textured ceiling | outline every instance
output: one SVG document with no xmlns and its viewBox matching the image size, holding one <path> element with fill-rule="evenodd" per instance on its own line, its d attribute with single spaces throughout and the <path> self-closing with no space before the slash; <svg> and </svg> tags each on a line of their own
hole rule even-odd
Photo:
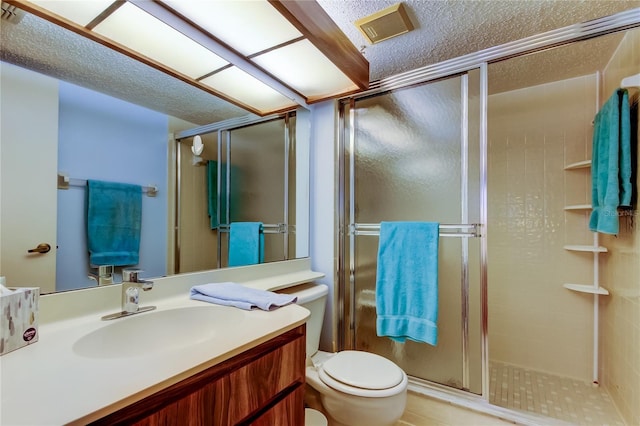
<svg viewBox="0 0 640 426">
<path fill-rule="evenodd" d="M 403 2 L 415 27 L 414 31 L 375 45 L 369 45 L 352 22 L 398 2 L 382 0 L 317 0 L 358 49 L 364 46 L 363 52 L 370 63 L 372 81 L 564 26 L 608 15 L 640 6 L 640 1 L 588 0 L 409 0 Z M 0 59 L 126 100 L 198 124 L 204 124 L 249 114 L 245 111 L 127 57 L 33 16 L 27 14 L 19 24 L 0 21 Z M 614 35 L 582 43 L 583 48 L 561 48 L 492 65 L 490 72 L 492 91 L 501 91 L 543 82 L 551 75 L 559 79 L 590 73 L 602 68 L 618 42 L 620 35 Z"/>
<path fill-rule="evenodd" d="M 402 1 L 416 30 L 371 46 L 354 25 L 354 21 L 398 2 L 397 0 L 318 0 L 318 2 L 358 48 L 364 47 L 365 56 L 370 63 L 370 74 L 372 81 L 488 48 L 565 26 L 613 14 L 620 11 L 640 7 L 640 1 L 590 0 L 410 0 Z"/>
</svg>

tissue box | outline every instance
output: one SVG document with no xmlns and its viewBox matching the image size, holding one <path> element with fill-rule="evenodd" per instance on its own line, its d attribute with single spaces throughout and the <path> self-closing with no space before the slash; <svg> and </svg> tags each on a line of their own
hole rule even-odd
<svg viewBox="0 0 640 426">
<path fill-rule="evenodd" d="M 38 340 L 38 318 L 39 288 L 26 287 L 14 289 L 13 293 L 9 294 L 2 294 L 0 297 L 1 315 L 0 328 L 0 356 L 35 342 Z"/>
</svg>

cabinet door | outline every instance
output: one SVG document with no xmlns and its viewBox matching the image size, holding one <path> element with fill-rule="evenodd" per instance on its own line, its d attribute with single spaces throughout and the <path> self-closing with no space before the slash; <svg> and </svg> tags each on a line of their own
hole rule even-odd
<svg viewBox="0 0 640 426">
<path fill-rule="evenodd" d="M 201 387 L 200 389 L 187 395 L 132 424 L 134 426 L 164 426 L 173 425 L 178 426 L 229 425 L 234 424 L 229 418 L 228 406 L 229 400 L 229 392 L 228 381 L 223 378 L 214 382 Z"/>
<path fill-rule="evenodd" d="M 228 408 L 230 419 L 246 419 L 253 416 L 291 388 L 293 384 L 304 384 L 304 364 L 305 338 L 299 338 L 284 345 L 230 373 L 228 377 L 230 384 L 229 389 L 231 393 Z"/>
<path fill-rule="evenodd" d="M 304 410 L 299 410 L 304 404 L 304 387 L 300 386 L 293 392 L 251 423 L 251 426 L 271 426 L 275 425 L 284 426 L 298 426 L 304 424 Z"/>
</svg>

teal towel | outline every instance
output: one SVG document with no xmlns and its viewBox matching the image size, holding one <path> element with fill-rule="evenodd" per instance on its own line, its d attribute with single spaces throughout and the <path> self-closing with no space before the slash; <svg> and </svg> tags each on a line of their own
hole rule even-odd
<svg viewBox="0 0 640 426">
<path fill-rule="evenodd" d="M 260 222 L 236 222 L 231 224 L 229 238 L 229 255 L 228 266 L 241 266 L 257 264 L 264 262 L 264 243 L 263 224 Z"/>
<path fill-rule="evenodd" d="M 207 161 L 207 188 L 208 210 L 208 214 L 210 218 L 210 229 L 217 229 L 219 225 L 218 208 L 217 168 L 217 161 Z"/>
<path fill-rule="evenodd" d="M 139 258 L 142 200 L 142 187 L 135 185 L 89 180 L 87 184 L 87 242 L 91 266 L 108 265 L 122 266 L 138 264 Z"/>
<path fill-rule="evenodd" d="M 231 306 L 246 310 L 251 310 L 257 308 L 268 311 L 296 302 L 298 296 L 294 296 L 287 294 L 280 294 L 263 290 L 251 288 L 232 282 L 222 282 L 193 286 L 190 290 L 190 299 L 197 300 L 227 306 Z"/>
<path fill-rule="evenodd" d="M 380 236 L 377 263 L 376 288 L 377 336 L 387 336 L 401 343 L 408 339 L 433 345 L 437 344 L 438 293 L 438 268 L 439 224 L 432 222 L 382 222 L 380 228 Z"/>
<path fill-rule="evenodd" d="M 592 160 L 592 210 L 589 227 L 591 231 L 609 234 L 618 234 L 619 228 L 619 220 L 617 208 L 621 206 L 630 206 L 632 192 L 631 179 L 630 121 L 630 111 L 627 90 L 617 89 L 597 114 L 594 121 Z"/>
<path fill-rule="evenodd" d="M 227 190 L 229 190 L 229 218 L 231 222 L 240 214 L 240 191 L 237 189 L 241 187 L 239 169 L 233 165 L 230 166 L 229 175 L 229 186 L 227 189 L 227 164 L 221 163 L 221 197 L 218 199 L 218 177 L 217 173 L 218 165 L 218 161 L 207 161 L 207 197 L 208 203 L 207 207 L 210 220 L 210 229 L 217 229 L 222 224 L 227 223 Z M 218 203 L 220 206 L 220 212 L 218 215 Z"/>
</svg>

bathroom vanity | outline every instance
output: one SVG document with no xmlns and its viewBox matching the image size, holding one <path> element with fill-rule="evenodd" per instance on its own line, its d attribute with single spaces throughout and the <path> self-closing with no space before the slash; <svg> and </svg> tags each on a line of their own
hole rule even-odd
<svg viewBox="0 0 640 426">
<path fill-rule="evenodd" d="M 222 426 L 244 424 L 271 426 L 276 425 L 304 425 L 304 393 L 305 325 L 296 328 L 253 348 L 102 418 L 90 424 L 97 425 L 130 424 L 139 425 L 150 425 L 172 423 L 170 419 L 179 419 L 179 423 Z"/>
<path fill-rule="evenodd" d="M 156 310 L 110 321 L 102 321 L 101 317 L 120 308 L 120 285 L 40 297 L 40 338 L 38 342 L 0 357 L 2 399 L 0 424 L 12 425 L 109 424 L 134 424 L 143 425 L 181 423 L 227 425 L 303 425 L 304 411 L 303 400 L 305 377 L 305 326 L 310 311 L 294 304 L 268 312 L 259 310 L 249 311 L 190 300 L 188 290 L 193 285 L 211 282 L 235 281 L 254 288 L 273 289 L 315 280 L 323 275 L 305 269 L 305 262 L 301 271 L 280 271 L 276 265 L 255 267 L 240 268 L 232 274 L 222 270 L 156 279 L 154 289 L 141 295 L 141 305 L 151 304 L 157 306 Z"/>
</svg>

